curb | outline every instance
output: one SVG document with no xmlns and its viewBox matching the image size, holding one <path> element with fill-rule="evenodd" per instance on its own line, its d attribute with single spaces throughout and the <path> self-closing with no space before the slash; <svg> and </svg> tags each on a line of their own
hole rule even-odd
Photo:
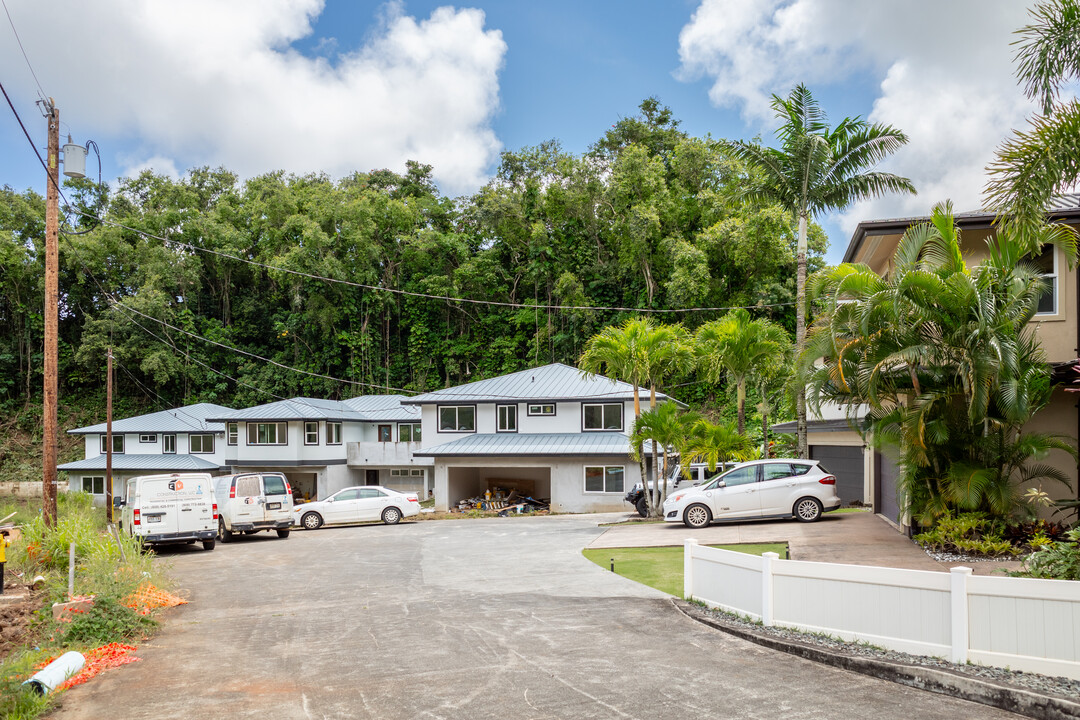
<svg viewBox="0 0 1080 720">
<path fill-rule="evenodd" d="M 671 599 L 672 605 L 687 618 L 759 645 L 817 662 L 926 691 L 947 695 L 1042 720 L 1067 720 L 1080 718 L 1080 703 L 1026 689 L 1016 688 L 935 668 L 840 653 L 809 644 L 772 637 L 727 624 L 710 616 L 697 606 L 680 599 Z"/>
</svg>

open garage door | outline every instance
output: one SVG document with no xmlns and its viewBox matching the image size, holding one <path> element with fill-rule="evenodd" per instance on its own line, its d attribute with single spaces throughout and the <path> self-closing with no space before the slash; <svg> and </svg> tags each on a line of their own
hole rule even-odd
<svg viewBox="0 0 1080 720">
<path fill-rule="evenodd" d="M 899 523 L 900 507 L 897 489 L 898 469 L 894 461 L 886 455 L 875 451 L 876 475 L 877 481 L 875 491 L 875 503 L 874 508 L 875 512 L 883 515 L 893 522 Z"/>
<path fill-rule="evenodd" d="M 489 490 L 494 494 L 501 490 L 505 496 L 514 491 L 519 496 L 531 497 L 537 500 L 549 501 L 551 496 L 550 467 L 474 467 L 448 466 L 448 506 L 457 507 L 460 501 L 484 496 L 485 492 Z"/>
<path fill-rule="evenodd" d="M 836 491 L 845 506 L 856 502 L 861 503 L 865 502 L 864 485 L 865 474 L 864 469 L 863 448 L 859 446 L 810 445 L 810 459 L 819 460 L 827 470 L 837 478 Z"/>
</svg>

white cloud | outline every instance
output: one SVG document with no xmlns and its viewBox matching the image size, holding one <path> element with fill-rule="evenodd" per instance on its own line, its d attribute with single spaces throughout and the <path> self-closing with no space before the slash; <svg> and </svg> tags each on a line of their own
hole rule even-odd
<svg viewBox="0 0 1080 720">
<path fill-rule="evenodd" d="M 163 175 L 175 179 L 179 178 L 180 174 L 173 159 L 157 155 L 143 159 L 135 155 L 121 156 L 122 177 L 135 177 L 147 169 L 158 175 Z"/>
<path fill-rule="evenodd" d="M 881 168 L 911 178 L 920 194 L 916 197 L 891 196 L 853 206 L 841 217 L 844 230 L 849 232 L 860 219 L 927 214 L 934 203 L 951 198 L 959 211 L 978 208 L 985 180 L 984 169 L 999 142 L 1023 125 L 1032 107 L 1017 85 L 1012 60 L 1012 32 L 1028 22 L 1027 8 L 1014 0 L 919 0 L 851 3 L 846 0 L 704 0 L 680 35 L 681 78 L 706 77 L 713 81 L 709 94 L 714 105 L 739 107 L 747 123 L 769 130 L 773 127 L 770 94 L 786 95 L 794 84 L 804 81 L 819 98 L 828 90 L 844 87 L 845 82 L 878 83 L 878 93 L 864 114 L 870 121 L 891 124 L 908 134 L 911 142 Z"/>
<path fill-rule="evenodd" d="M 246 177 L 280 168 L 295 173 L 326 172 L 334 176 L 385 167 L 401 171 L 409 158 L 433 165 L 435 177 L 446 192 L 466 192 L 482 184 L 501 147 L 489 123 L 499 106 L 499 74 L 507 48 L 500 31 L 486 29 L 482 10 L 440 7 L 424 20 L 408 16 L 399 2 L 386 4 L 362 46 L 343 51 L 334 64 L 298 53 L 289 44 L 312 34 L 312 22 L 323 10 L 323 0 L 186 0 L 180 3 L 137 0 L 54 0 L 46 5 L 34 0 L 8 0 L 26 47 L 52 49 L 54 55 L 35 54 L 36 72 L 78 135 L 105 134 L 130 145 L 112 155 L 130 170 L 171 157 L 185 165 L 223 165 Z M 23 63 L 17 49 L 3 48 L 0 57 L 7 68 Z M 143 147 L 147 159 L 119 156 Z M 320 52 L 332 41 L 322 38 Z"/>
</svg>

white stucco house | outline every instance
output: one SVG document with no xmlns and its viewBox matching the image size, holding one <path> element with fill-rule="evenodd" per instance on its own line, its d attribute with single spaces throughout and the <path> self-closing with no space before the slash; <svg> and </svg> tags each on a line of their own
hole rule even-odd
<svg viewBox="0 0 1080 720">
<path fill-rule="evenodd" d="M 403 403 L 421 408 L 422 441 L 413 456 L 433 459 L 435 507 L 444 511 L 466 498 L 482 495 L 487 489 L 496 487 L 550 502 L 552 510 L 559 512 L 623 511 L 623 496 L 640 478 L 639 464 L 630 458 L 629 438 L 634 420 L 632 385 L 599 376 L 586 377 L 576 368 L 557 363 L 403 399 Z M 641 399 L 648 403 L 649 390 L 641 388 Z"/>
</svg>

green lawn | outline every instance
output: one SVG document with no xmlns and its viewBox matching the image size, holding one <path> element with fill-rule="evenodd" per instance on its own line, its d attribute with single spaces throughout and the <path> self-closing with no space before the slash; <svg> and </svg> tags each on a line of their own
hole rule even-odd
<svg viewBox="0 0 1080 720">
<path fill-rule="evenodd" d="M 606 569 L 610 569 L 612 558 L 616 573 L 630 579 L 678 597 L 683 596 L 683 577 L 684 547 L 670 547 L 587 549 L 582 551 L 586 558 Z M 786 557 L 787 545 L 782 543 L 758 544 L 715 545 L 711 547 L 758 555 L 768 552 L 777 552 L 781 558 Z"/>
</svg>

